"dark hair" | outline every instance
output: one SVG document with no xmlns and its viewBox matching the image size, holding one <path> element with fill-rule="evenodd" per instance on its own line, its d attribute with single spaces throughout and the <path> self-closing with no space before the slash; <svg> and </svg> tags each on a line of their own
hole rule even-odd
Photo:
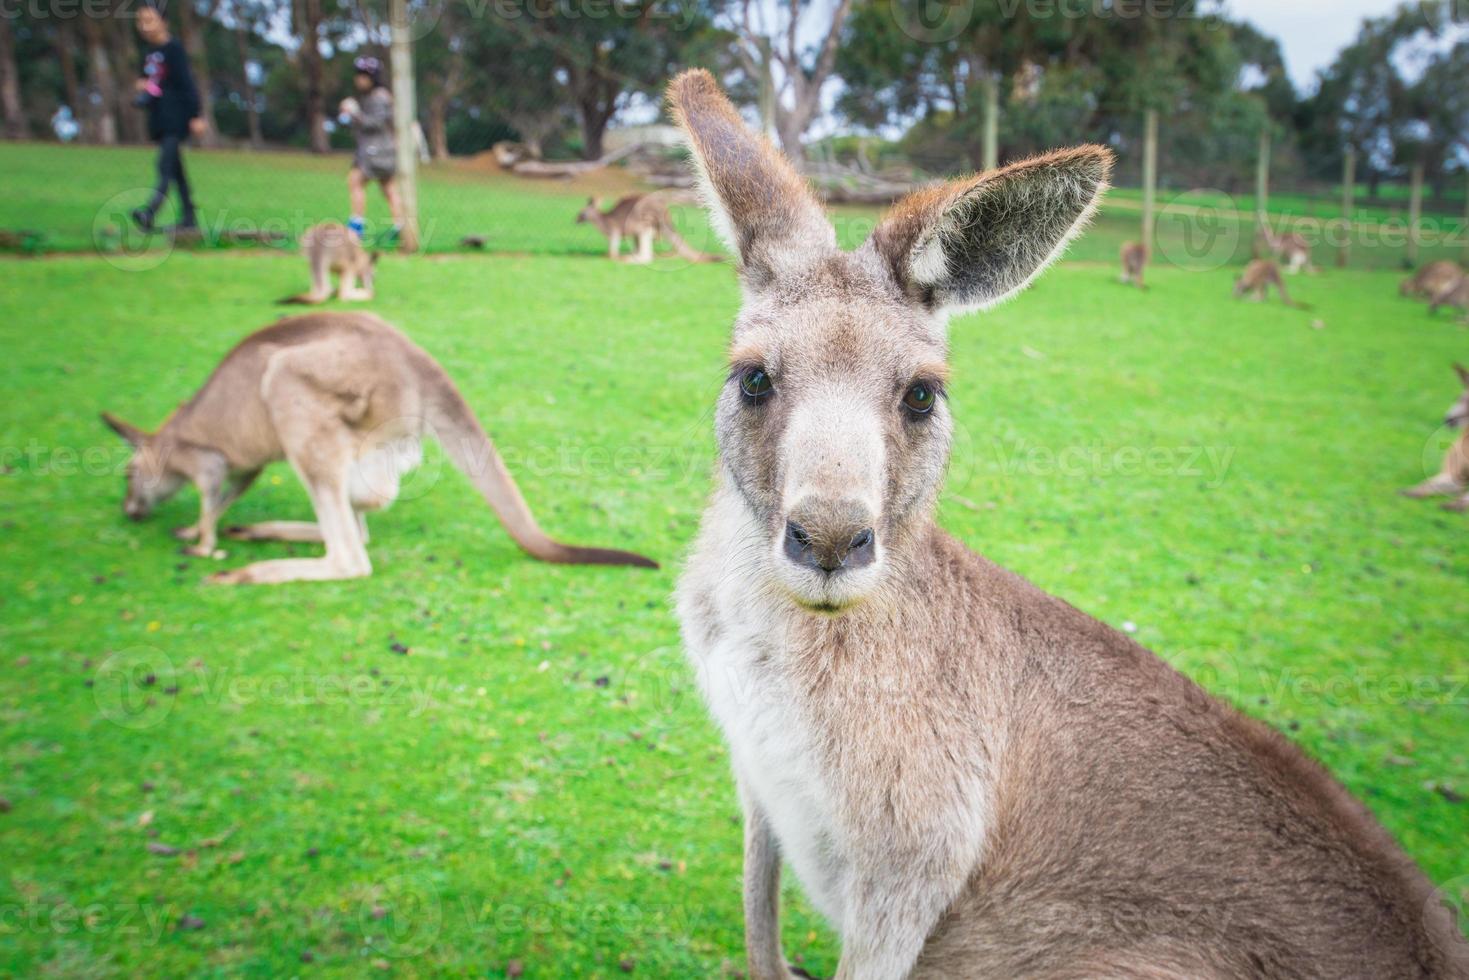
<svg viewBox="0 0 1469 980">
<path fill-rule="evenodd" d="M 369 76 L 375 88 L 383 85 L 383 67 L 379 59 L 369 56 L 362 56 L 354 60 L 354 73 Z"/>
</svg>

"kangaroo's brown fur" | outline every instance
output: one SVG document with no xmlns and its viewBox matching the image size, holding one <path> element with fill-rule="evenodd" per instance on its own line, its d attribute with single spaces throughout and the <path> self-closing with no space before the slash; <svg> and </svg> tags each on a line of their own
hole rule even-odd
<svg viewBox="0 0 1469 980">
<path fill-rule="evenodd" d="M 1462 312 L 1469 313 L 1469 275 L 1461 274 L 1451 281 L 1444 285 L 1433 295 L 1429 310 L 1430 314 L 1436 314 L 1441 307 L 1447 306 L 1455 308 Z"/>
<path fill-rule="evenodd" d="M 744 811 L 746 947 L 751 980 L 789 979 L 778 926 L 780 864 L 789 864 L 843 940 L 838 980 L 937 978 L 1468 977 L 1469 959 L 1431 885 L 1360 804 L 1283 736 L 1216 700 L 1132 640 L 969 551 L 933 521 L 955 422 L 947 398 L 947 315 L 987 307 L 1025 287 L 1092 215 L 1110 172 L 1111 154 L 1100 146 L 1064 150 L 919 192 L 899 203 L 856 252 L 842 252 L 817 198 L 768 141 L 748 131 L 709 73 L 690 70 L 670 84 L 672 115 L 686 129 L 712 214 L 738 259 L 744 300 L 734 323 L 729 376 L 714 410 L 719 457 L 715 488 L 677 593 L 683 636 L 707 704 L 726 737 Z"/>
<path fill-rule="evenodd" d="M 1431 300 L 1441 291 L 1463 275 L 1463 271 L 1454 261 L 1438 260 L 1425 265 L 1400 283 L 1400 296 Z"/>
<path fill-rule="evenodd" d="M 1234 286 L 1234 297 L 1239 298 L 1249 295 L 1252 300 L 1261 301 L 1267 298 L 1268 288 L 1274 286 L 1281 301 L 1286 305 L 1301 309 L 1309 309 L 1309 306 L 1292 300 L 1284 283 L 1278 264 L 1272 260 L 1258 259 L 1250 262 L 1236 280 Z"/>
<path fill-rule="evenodd" d="M 695 262 L 720 262 L 723 256 L 697 251 L 683 239 L 673 224 L 665 194 L 661 192 L 623 196 L 610 210 L 603 212 L 601 199 L 593 197 L 576 217 L 577 223 L 593 223 L 608 240 L 610 259 L 643 265 L 652 261 L 654 240 L 660 237 L 669 243 L 683 259 Z M 634 254 L 626 257 L 621 255 L 621 244 L 624 239 L 633 240 L 636 246 Z"/>
<path fill-rule="evenodd" d="M 369 575 L 365 513 L 387 507 L 397 496 L 401 477 L 419 463 L 421 440 L 435 437 L 456 466 L 466 474 L 522 549 L 540 560 L 569 563 L 622 564 L 657 567 L 650 559 L 629 552 L 565 545 L 543 533 L 492 443 L 446 373 L 426 352 L 384 321 L 368 314 L 328 313 L 284 319 L 247 337 L 224 358 L 201 389 L 152 435 L 105 413 L 103 420 L 134 447 L 123 511 L 137 521 L 186 483 L 194 483 L 201 497 L 197 524 L 175 531 L 196 556 L 214 555 L 219 517 L 271 461 L 286 459 L 306 485 L 318 522 L 273 522 L 230 529 L 226 535 L 243 540 L 323 541 L 326 556 L 259 562 L 212 576 L 212 581 L 227 583 L 275 583 L 306 579 L 342 579 Z"/>
<path fill-rule="evenodd" d="M 1303 271 L 1314 274 L 1317 270 L 1313 263 L 1310 243 L 1303 234 L 1292 232 L 1277 234 L 1267 226 L 1262 227 L 1257 236 L 1255 246 L 1255 258 L 1261 258 L 1270 255 L 1284 263 L 1286 273 L 1293 274 Z"/>
<path fill-rule="evenodd" d="M 1125 284 L 1134 284 L 1140 289 L 1146 289 L 1144 278 L 1145 269 L 1149 259 L 1149 250 L 1145 244 L 1138 242 L 1125 242 L 1121 248 L 1120 257 L 1122 269 L 1121 282 Z"/>
<path fill-rule="evenodd" d="M 1402 491 L 1405 496 L 1420 498 L 1443 495 L 1456 498 L 1443 504 L 1444 509 L 1454 511 L 1469 511 L 1469 368 L 1455 363 L 1454 369 L 1465 390 L 1445 415 L 1444 424 L 1451 428 L 1460 428 L 1464 431 L 1450 446 L 1446 453 L 1440 472 L 1422 483 Z"/>
<path fill-rule="evenodd" d="M 374 297 L 374 276 L 377 253 L 369 254 L 346 226 L 335 222 L 326 222 L 312 227 L 303 234 L 299 244 L 311 272 L 311 288 L 309 292 L 283 298 L 278 303 L 315 305 L 326 302 L 332 295 L 330 275 L 338 276 L 337 298 L 342 301 L 368 301 Z M 362 286 L 356 285 L 360 278 Z"/>
</svg>

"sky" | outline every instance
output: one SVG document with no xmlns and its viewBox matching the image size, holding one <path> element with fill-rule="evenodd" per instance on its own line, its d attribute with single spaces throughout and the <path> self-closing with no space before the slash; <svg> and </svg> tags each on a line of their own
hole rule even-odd
<svg viewBox="0 0 1469 980">
<path fill-rule="evenodd" d="M 1228 0 L 1228 8 L 1233 16 L 1250 21 L 1264 32 L 1280 40 L 1288 71 L 1298 91 L 1304 93 L 1314 90 L 1316 71 L 1331 64 L 1337 52 L 1354 40 L 1363 18 L 1387 15 L 1397 7 L 1399 0 Z"/>
</svg>

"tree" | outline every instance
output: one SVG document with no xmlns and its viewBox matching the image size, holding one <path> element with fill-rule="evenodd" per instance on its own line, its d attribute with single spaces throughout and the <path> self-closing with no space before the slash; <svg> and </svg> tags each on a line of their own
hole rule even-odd
<svg viewBox="0 0 1469 980">
<path fill-rule="evenodd" d="M 3 118 L 4 136 L 10 139 L 23 139 L 29 136 L 29 124 L 22 101 L 20 79 L 15 50 L 15 41 L 10 17 L 0 14 L 0 114 Z"/>
<path fill-rule="evenodd" d="M 323 20 L 321 0 L 292 0 L 292 25 L 298 44 L 296 55 L 299 65 L 308 134 L 308 144 L 313 152 L 324 153 L 330 148 L 325 125 L 324 89 L 325 67 L 321 46 L 321 28 Z"/>
<path fill-rule="evenodd" d="M 731 4 L 728 13 L 736 42 L 733 50 L 745 72 L 761 94 L 762 126 L 775 131 L 788 157 L 798 162 L 806 159 L 802 139 L 821 105 L 821 94 L 836 65 L 840 41 L 854 0 L 834 0 L 829 14 L 821 19 L 823 38 L 814 50 L 803 49 L 799 39 L 803 14 L 802 0 L 787 0 L 786 4 L 762 4 L 755 0 L 740 0 Z M 764 24 L 763 13 L 775 12 L 775 22 Z"/>
<path fill-rule="evenodd" d="M 218 145 L 218 132 L 214 114 L 214 95 L 212 78 L 205 40 L 205 25 L 212 24 L 218 0 L 204 0 L 205 5 L 202 12 L 195 7 L 195 0 L 184 0 L 178 5 L 180 41 L 189 58 L 199 96 L 199 112 L 205 128 L 200 140 L 206 146 Z"/>
</svg>

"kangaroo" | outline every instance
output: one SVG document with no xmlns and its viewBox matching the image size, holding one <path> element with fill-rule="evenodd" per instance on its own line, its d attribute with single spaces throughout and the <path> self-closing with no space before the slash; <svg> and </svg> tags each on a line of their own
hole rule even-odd
<svg viewBox="0 0 1469 980">
<path fill-rule="evenodd" d="M 746 947 L 751 980 L 795 977 L 779 947 L 779 866 L 786 861 L 843 940 L 838 980 L 1004 977 L 1469 977 L 1469 959 L 1432 887 L 1359 802 L 1278 733 L 1217 701 L 1136 642 L 973 553 L 937 527 L 933 515 L 955 424 L 948 398 L 947 317 L 992 306 L 1028 286 L 1093 215 L 1111 170 L 1111 152 L 1095 145 L 1062 150 L 910 194 L 892 208 L 858 250 L 843 253 L 816 195 L 766 139 L 749 131 L 708 72 L 693 69 L 670 83 L 671 114 L 686 131 L 713 222 L 737 257 L 743 292 L 714 421 L 719 457 L 714 489 L 676 596 L 683 637 L 703 695 L 726 739 L 744 813 Z"/>
<path fill-rule="evenodd" d="M 1464 388 L 1462 395 L 1450 408 L 1444 419 L 1444 426 L 1464 429 L 1463 433 L 1448 449 L 1440 472 L 1422 483 L 1402 491 L 1403 495 L 1414 498 L 1423 498 L 1442 495 L 1457 496 L 1443 505 L 1444 509 L 1454 511 L 1469 511 L 1469 368 L 1455 363 L 1454 368 Z"/>
<path fill-rule="evenodd" d="M 1403 280 L 1400 284 L 1399 291 L 1401 296 L 1432 300 L 1440 291 L 1463 275 L 1463 271 L 1454 261 L 1440 260 L 1431 262 L 1417 270 L 1414 275 Z"/>
<path fill-rule="evenodd" d="M 1235 298 L 1242 298 L 1248 293 L 1253 301 L 1261 301 L 1267 298 L 1268 288 L 1273 285 L 1280 299 L 1285 305 L 1305 310 L 1310 308 L 1308 304 L 1293 301 L 1286 288 L 1279 267 L 1275 261 L 1266 259 L 1256 259 L 1247 264 L 1241 275 L 1236 279 L 1233 290 Z"/>
<path fill-rule="evenodd" d="M 609 211 L 603 213 L 601 199 L 593 196 L 577 216 L 576 223 L 592 222 L 608 239 L 611 260 L 646 265 L 653 260 L 653 245 L 655 237 L 663 237 L 683 259 L 694 262 L 722 262 L 722 256 L 700 252 L 692 248 L 677 232 L 662 194 L 655 192 L 650 194 L 631 195 L 620 198 Z M 624 237 L 636 240 L 636 252 L 625 258 L 621 255 L 621 243 Z"/>
<path fill-rule="evenodd" d="M 127 517 L 139 521 L 188 482 L 199 488 L 200 514 L 196 523 L 173 532 L 194 556 L 214 555 L 219 518 L 270 462 L 285 458 L 307 486 L 317 522 L 273 521 L 227 529 L 226 536 L 241 540 L 319 541 L 325 543 L 325 557 L 262 561 L 212 575 L 208 581 L 229 584 L 345 579 L 370 575 L 365 514 L 389 506 L 398 494 L 400 478 L 421 462 L 420 443 L 426 437 L 437 438 L 451 461 L 472 481 L 519 547 L 543 561 L 657 567 L 650 559 L 626 551 L 570 546 L 551 539 L 540 528 L 497 451 L 449 377 L 433 358 L 386 322 L 368 314 L 331 313 L 286 318 L 249 336 L 229 352 L 198 392 L 152 435 L 105 412 L 102 420 L 132 445 L 123 510 Z"/>
<path fill-rule="evenodd" d="M 1291 232 L 1276 234 L 1267 226 L 1262 227 L 1256 241 L 1255 256 L 1260 259 L 1262 251 L 1284 262 L 1287 274 L 1295 274 L 1303 270 L 1313 274 L 1316 270 L 1311 260 L 1311 246 L 1302 234 Z"/>
<path fill-rule="evenodd" d="M 1447 306 L 1453 307 L 1463 312 L 1469 313 L 1469 275 L 1462 274 L 1441 287 L 1433 296 L 1429 309 L 1430 315 L 1437 314 L 1440 307 Z M 1468 317 L 1462 322 L 1469 322 Z"/>
<path fill-rule="evenodd" d="M 1134 284 L 1140 289 L 1146 290 L 1144 279 L 1145 268 L 1149 258 L 1149 250 L 1145 244 L 1138 242 L 1125 242 L 1121 248 L 1120 255 L 1122 269 L 1121 282 L 1125 284 Z"/>
<path fill-rule="evenodd" d="M 303 234 L 300 243 L 311 271 L 312 284 L 309 292 L 283 298 L 277 303 L 314 305 L 326 302 L 331 296 L 330 273 L 338 276 L 337 298 L 342 301 L 367 301 L 373 298 L 374 269 L 379 255 L 375 252 L 370 255 L 346 226 L 335 222 L 326 222 L 312 227 Z M 362 284 L 360 289 L 356 284 L 360 277 Z"/>
</svg>

